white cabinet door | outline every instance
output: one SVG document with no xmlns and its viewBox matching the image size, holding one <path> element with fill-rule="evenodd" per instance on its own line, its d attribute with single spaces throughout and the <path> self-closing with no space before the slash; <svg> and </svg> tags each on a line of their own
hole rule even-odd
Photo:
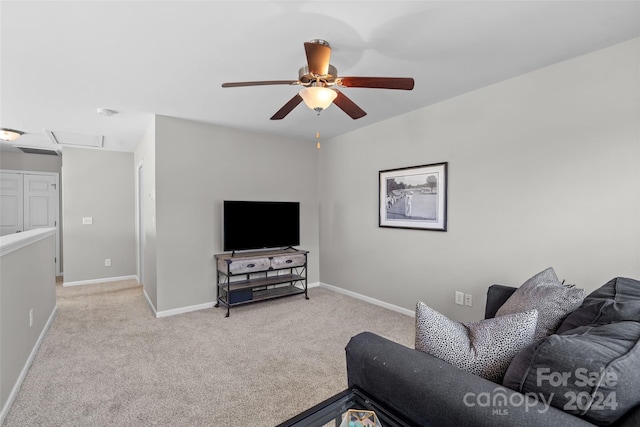
<svg viewBox="0 0 640 427">
<path fill-rule="evenodd" d="M 58 210 L 58 197 L 56 177 L 48 175 L 24 175 L 24 231 L 37 228 L 50 227 L 56 227 L 56 214 Z"/>
<path fill-rule="evenodd" d="M 0 236 L 11 234 L 23 231 L 23 175 L 14 173 L 0 173 Z"/>
</svg>

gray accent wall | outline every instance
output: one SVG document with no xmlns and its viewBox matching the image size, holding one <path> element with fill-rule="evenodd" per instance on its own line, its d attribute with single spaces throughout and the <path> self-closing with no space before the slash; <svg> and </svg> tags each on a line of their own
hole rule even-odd
<svg viewBox="0 0 640 427">
<path fill-rule="evenodd" d="M 175 118 L 155 116 L 155 198 L 157 221 L 156 255 L 157 259 L 157 311 L 163 311 L 215 302 L 216 269 L 213 254 L 222 252 L 222 206 L 224 200 L 297 201 L 301 203 L 301 248 L 309 250 L 309 283 L 319 281 L 318 200 L 317 186 L 318 174 L 317 166 L 318 156 L 314 141 L 302 141 L 236 130 Z"/>
<path fill-rule="evenodd" d="M 135 201 L 134 154 L 130 153 L 81 148 L 65 147 L 63 161 L 63 209 L 65 264 L 64 279 L 65 284 L 130 276 L 136 276 L 135 227 Z M 83 225 L 82 217 L 92 217 L 93 225 Z M 104 266 L 106 258 L 111 259 L 111 267 Z"/>
<path fill-rule="evenodd" d="M 61 156 L 46 155 L 40 154 L 33 154 L 18 152 L 0 151 L 0 169 L 32 171 L 61 173 L 62 161 Z"/>
<path fill-rule="evenodd" d="M 55 283 L 55 235 L 45 233 L 44 237 L 10 252 L 0 256 L 0 424 L 9 410 L 8 403 L 13 398 L 12 391 L 18 392 L 14 388 L 19 386 L 30 363 L 32 354 L 41 339 L 56 307 Z M 21 237 L 30 239 L 34 234 L 42 234 L 42 230 L 33 230 L 22 233 Z M 33 324 L 30 326 L 30 310 L 33 316 Z"/>
<path fill-rule="evenodd" d="M 481 320 L 487 287 L 494 283 L 517 286 L 536 273 L 552 265 L 561 279 L 591 291 L 615 276 L 640 277 L 640 128 L 639 39 L 633 40 L 507 80 L 327 141 L 320 151 L 320 281 L 414 311 L 418 299 L 456 320 Z M 378 228 L 378 171 L 438 162 L 449 162 L 448 232 Z M 473 294 L 473 308 L 453 304 L 455 290 Z M 416 82 L 416 85 L 437 85 L 437 82 Z"/>
</svg>

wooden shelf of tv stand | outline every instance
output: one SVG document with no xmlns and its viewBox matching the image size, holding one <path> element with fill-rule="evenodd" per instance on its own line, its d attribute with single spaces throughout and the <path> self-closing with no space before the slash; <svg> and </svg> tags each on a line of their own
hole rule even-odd
<svg viewBox="0 0 640 427">
<path fill-rule="evenodd" d="M 217 268 L 217 301 L 216 306 L 222 306 L 227 308 L 226 316 L 229 317 L 229 308 L 234 306 L 297 294 L 304 294 L 307 300 L 307 257 L 308 251 L 292 249 L 278 250 L 259 251 L 229 254 L 230 253 L 215 255 Z"/>
<path fill-rule="evenodd" d="M 305 280 L 304 276 L 296 274 L 286 274 L 282 275 L 279 275 L 263 277 L 231 282 L 229 285 L 229 290 L 231 292 L 244 289 L 266 287 L 291 282 L 295 282 Z M 220 285 L 226 288 L 227 284 L 222 284 Z"/>
<path fill-rule="evenodd" d="M 246 302 L 242 302 L 234 304 L 231 306 L 241 304 L 255 302 L 277 298 L 282 297 L 294 295 L 305 294 L 305 289 L 297 287 L 293 285 L 286 285 L 284 286 L 276 287 L 267 289 L 259 290 L 253 289 L 253 295 L 252 300 Z"/>
</svg>

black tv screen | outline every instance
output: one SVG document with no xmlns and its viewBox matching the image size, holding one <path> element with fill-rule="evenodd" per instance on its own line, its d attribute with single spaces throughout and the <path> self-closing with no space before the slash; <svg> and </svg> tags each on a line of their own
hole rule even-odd
<svg viewBox="0 0 640 427">
<path fill-rule="evenodd" d="M 300 204 L 296 202 L 235 201 L 224 201 L 223 240 L 224 251 L 234 251 L 269 248 L 282 248 L 300 245 Z"/>
</svg>

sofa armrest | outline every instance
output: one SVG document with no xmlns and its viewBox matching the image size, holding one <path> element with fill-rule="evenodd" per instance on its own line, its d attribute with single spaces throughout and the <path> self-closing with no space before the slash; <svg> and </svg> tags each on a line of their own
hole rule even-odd
<svg viewBox="0 0 640 427">
<path fill-rule="evenodd" d="M 498 310 L 509 298 L 518 288 L 495 284 L 489 287 L 487 291 L 487 299 L 485 307 L 485 319 L 493 318 Z"/>
<path fill-rule="evenodd" d="M 540 425 L 587 426 L 592 425 L 581 419 L 532 399 L 528 400 L 524 395 L 459 369 L 436 357 L 404 346 L 372 333 L 364 332 L 351 338 L 346 348 L 348 387 L 358 387 L 376 400 L 420 426 L 433 425 L 496 426 L 536 426 Z"/>
</svg>

